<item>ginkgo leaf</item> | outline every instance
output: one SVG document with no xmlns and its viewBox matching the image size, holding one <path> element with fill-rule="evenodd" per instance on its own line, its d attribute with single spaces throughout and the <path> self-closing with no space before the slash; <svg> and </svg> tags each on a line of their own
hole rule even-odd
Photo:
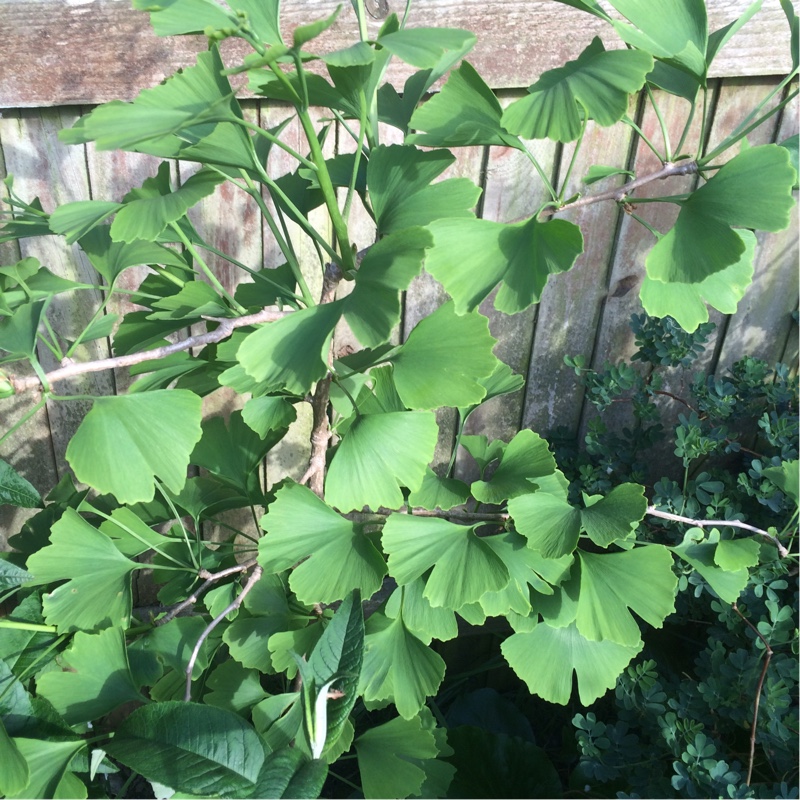
<svg viewBox="0 0 800 800">
<path fill-rule="evenodd" d="M 380 586 L 386 571 L 384 560 L 357 524 L 345 519 L 332 510 L 309 489 L 294 483 L 289 483 L 280 489 L 261 522 L 267 534 L 259 540 L 259 562 L 266 572 L 280 572 L 302 561 L 292 572 L 288 583 L 301 601 L 310 604 L 318 602 L 330 603 L 342 599 L 354 589 L 358 588 L 366 599 L 371 597 Z"/>
<path fill-rule="evenodd" d="M 756 237 L 750 230 L 738 229 L 734 232 L 743 240 L 745 247 L 737 261 L 695 283 L 663 282 L 644 276 L 640 291 L 640 299 L 645 310 L 650 316 L 659 317 L 671 316 L 688 332 L 694 332 L 699 325 L 710 320 L 707 304 L 725 314 L 734 314 L 740 301 L 753 280 Z"/>
<path fill-rule="evenodd" d="M 525 429 L 517 433 L 503 451 L 499 465 L 489 481 L 477 481 L 471 484 L 472 495 L 481 503 L 499 504 L 506 500 L 532 491 L 536 485 L 536 478 L 555 473 L 556 462 L 548 447 L 548 443 L 533 431 Z"/>
<path fill-rule="evenodd" d="M 637 50 L 620 50 L 606 51 L 600 39 L 596 37 L 576 60 L 568 62 L 563 66 L 543 73 L 537 82 L 528 88 L 528 95 L 508 106 L 502 117 L 502 124 L 510 132 L 527 139 L 549 139 L 569 143 L 579 137 L 585 116 L 594 120 L 602 127 L 608 127 L 619 121 L 627 112 L 629 95 L 640 90 L 647 74 L 653 67 L 653 59 L 648 53 Z"/>
<path fill-rule="evenodd" d="M 438 428 L 434 413 L 423 411 L 410 411 L 379 414 L 363 414 L 356 419 L 345 435 L 332 459 L 325 482 L 325 495 L 328 503 L 344 512 L 370 507 L 398 508 L 405 502 L 400 487 L 404 486 L 415 492 L 421 486 L 427 465 L 432 458 L 438 437 Z"/>
<path fill-rule="evenodd" d="M 493 374 L 499 362 L 492 352 L 496 341 L 489 332 L 488 320 L 480 314 L 458 315 L 452 302 L 447 302 L 419 322 L 411 332 L 406 342 L 390 359 L 394 366 L 393 377 L 398 394 L 407 407 L 418 409 L 433 409 L 445 406 L 463 407 L 480 402 L 487 393 L 481 381 Z"/>
<path fill-rule="evenodd" d="M 76 777 L 67 770 L 73 759 L 87 744 L 83 739 L 56 741 L 18 737 L 11 739 L 29 767 L 30 782 L 18 793 L 4 795 L 9 800 L 20 798 L 54 798 L 77 797 L 74 785 L 67 784 L 66 779 Z M 65 784 L 73 790 L 64 792 Z M 85 786 L 76 779 L 83 788 L 85 797 Z"/>
<path fill-rule="evenodd" d="M 566 705 L 572 693 L 573 673 L 577 675 L 580 704 L 588 706 L 614 686 L 618 677 L 634 657 L 641 651 L 643 644 L 640 639 L 629 647 L 609 640 L 593 641 L 582 636 L 574 624 L 556 629 L 546 624 L 539 624 L 531 632 L 515 633 L 503 642 L 501 649 L 510 666 L 527 685 L 530 692 L 550 702 Z"/>
<path fill-rule="evenodd" d="M 98 397 L 71 440 L 66 451 L 66 457 L 78 480 L 88 484 L 100 492 L 113 494 L 121 503 L 149 502 L 155 495 L 155 478 L 159 478 L 174 494 L 180 492 L 186 480 L 186 472 L 192 450 L 201 437 L 202 398 L 187 390 L 171 389 L 138 394 Z"/>
<path fill-rule="evenodd" d="M 122 203 L 88 200 L 90 201 L 78 201 L 61 205 L 52 212 L 49 221 L 50 229 L 55 233 L 65 236 L 68 244 L 72 244 L 80 239 L 110 216 L 123 207 Z"/>
<path fill-rule="evenodd" d="M 35 353 L 38 329 L 45 309 L 46 304 L 44 300 L 22 304 L 16 308 L 11 316 L 7 316 L 0 318 L 0 349 L 8 352 L 8 358 L 0 356 L 0 363 L 7 360 L 15 360 L 20 357 L 35 358 Z"/>
<path fill-rule="evenodd" d="M 455 614 L 451 609 L 440 607 L 433 607 L 424 595 L 425 582 L 421 577 L 395 589 L 386 604 L 385 615 L 393 620 L 402 614 L 405 627 L 427 645 L 434 638 L 444 642 L 458 636 L 458 627 Z"/>
<path fill-rule="evenodd" d="M 231 315 L 231 311 L 216 291 L 206 281 L 192 280 L 185 283 L 177 293 L 153 302 L 152 306 L 155 310 L 148 315 L 148 319 L 199 319 L 204 316 L 226 317 Z"/>
<path fill-rule="evenodd" d="M 583 251 L 583 238 L 579 227 L 565 220 L 539 221 L 534 217 L 519 223 L 506 224 L 480 219 L 441 219 L 430 224 L 429 228 L 434 236 L 434 246 L 427 255 L 425 267 L 445 288 L 453 298 L 458 313 L 474 310 L 492 291 L 498 283 L 502 283 L 495 299 L 495 308 L 508 315 L 522 311 L 538 301 L 550 274 L 568 271 Z"/>
<path fill-rule="evenodd" d="M 738 538 L 718 541 L 714 556 L 715 563 L 722 569 L 728 571 L 737 571 L 744 568 L 754 567 L 758 564 L 760 553 L 760 543 L 754 538 Z"/>
<path fill-rule="evenodd" d="M 271 432 L 285 429 L 295 420 L 297 415 L 294 406 L 283 397 L 275 396 L 250 397 L 242 409 L 242 420 L 263 439 Z"/>
<path fill-rule="evenodd" d="M 211 690 L 202 698 L 207 704 L 239 713 L 248 711 L 251 707 L 268 696 L 261 686 L 259 674 L 257 670 L 245 668 L 232 658 L 220 664 L 211 672 L 206 681 L 206 687 Z"/>
<path fill-rule="evenodd" d="M 47 699 L 70 725 L 96 719 L 105 715 L 123 703 L 144 700 L 133 680 L 126 655 L 124 632 L 120 627 L 111 627 L 97 634 L 76 633 L 69 649 L 62 654 L 62 659 L 68 669 L 64 671 L 48 671 L 37 679 L 37 691 Z"/>
<path fill-rule="evenodd" d="M 581 523 L 580 510 L 568 503 L 566 497 L 540 491 L 519 496 L 509 501 L 508 509 L 517 531 L 527 537 L 529 547 L 539 552 L 546 558 L 557 558 L 572 553 L 577 545 L 580 533 Z"/>
<path fill-rule="evenodd" d="M 703 536 L 702 530 L 697 529 L 690 529 L 686 534 L 685 540 L 681 545 L 670 548 L 672 552 L 695 569 L 722 600 L 727 603 L 734 603 L 737 599 L 747 584 L 749 572 L 746 566 L 741 566 L 737 569 L 727 569 L 720 566 L 716 561 L 716 553 L 718 544 L 711 541 L 702 541 L 696 542 L 691 539 L 692 534 Z"/>
<path fill-rule="evenodd" d="M 371 151 L 367 169 L 367 182 L 379 233 L 383 234 L 416 226 L 425 226 L 435 219 L 455 217 L 474 217 L 473 209 L 481 190 L 466 178 L 454 178 L 435 183 L 431 182 L 456 160 L 448 151 L 422 151 L 411 145 L 379 146 Z"/>
<path fill-rule="evenodd" d="M 156 35 L 162 37 L 185 34 L 203 34 L 206 28 L 215 30 L 225 28 L 235 28 L 240 21 L 220 5 L 210 0 L 159 0 L 158 4 L 150 0 L 133 0 L 133 8 L 150 12 L 150 20 Z"/>
<path fill-rule="evenodd" d="M 584 497 L 587 507 L 581 510 L 581 527 L 595 544 L 605 549 L 615 541 L 627 538 L 638 527 L 638 523 L 644 518 L 648 503 L 644 495 L 644 487 L 637 484 L 626 483 L 615 487 L 607 496 Z"/>
<path fill-rule="evenodd" d="M 370 618 L 370 626 L 385 625 L 381 630 L 366 634 L 363 668 L 360 677 L 359 690 L 366 702 L 394 702 L 400 715 L 406 719 L 411 719 L 417 714 L 428 696 L 435 695 L 444 676 L 445 662 L 438 654 L 425 645 L 405 627 L 401 613 L 395 620 L 389 622 L 378 614 Z"/>
<path fill-rule="evenodd" d="M 580 584 L 576 621 L 577 627 L 582 635 L 594 641 L 609 640 L 628 647 L 636 646 L 641 637 L 639 627 L 631 612 L 635 613 L 653 627 L 661 627 L 666 617 L 674 611 L 674 596 L 678 581 L 672 570 L 672 558 L 667 547 L 652 545 L 618 553 L 598 554 L 579 551 L 581 569 L 579 578 L 571 577 L 570 581 L 579 580 Z"/>
<path fill-rule="evenodd" d="M 355 740 L 355 744 L 364 798 L 406 798 L 410 796 L 419 796 L 426 777 L 424 762 L 435 759 L 439 752 L 433 732 L 424 729 L 418 716 L 406 719 L 399 717 L 369 729 Z"/>
<path fill-rule="evenodd" d="M 430 28 L 418 27 L 399 30 L 380 36 L 379 43 L 399 59 L 417 68 L 426 69 L 433 69 L 448 51 L 462 52 L 466 43 L 473 43 L 477 40 L 475 34 L 468 30 L 440 27 Z"/>
<path fill-rule="evenodd" d="M 388 555 L 389 572 L 401 585 L 409 583 L 431 569 L 423 595 L 435 607 L 443 606 L 455 610 L 467 604 L 477 602 L 484 593 L 502 590 L 509 582 L 509 572 L 502 560 L 471 527 L 454 524 L 443 519 L 418 517 L 402 514 L 392 514 L 383 527 L 382 540 L 383 549 Z"/>
<path fill-rule="evenodd" d="M 108 537 L 97 530 L 69 507 L 52 527 L 49 544 L 28 558 L 27 567 L 34 577 L 30 584 L 39 585 L 62 580 L 67 581 L 44 596 L 44 615 L 48 623 L 55 625 L 61 630 L 91 630 L 112 625 L 128 626 L 132 606 L 131 573 L 146 566 L 132 561 L 121 554 Z"/>
<path fill-rule="evenodd" d="M 700 284 L 708 277 L 741 260 L 746 248 L 746 240 L 732 227 L 740 227 L 777 232 L 789 226 L 791 210 L 795 203 L 791 193 L 795 175 L 787 150 L 778 145 L 770 144 L 744 150 L 720 168 L 711 179 L 679 204 L 681 208 L 674 227 L 661 237 L 646 259 L 647 276 L 656 281 Z"/>
<path fill-rule="evenodd" d="M 800 499 L 800 471 L 799 467 L 800 463 L 796 458 L 790 461 L 783 461 L 778 467 L 770 467 L 764 470 L 765 477 L 783 491 L 797 506 Z"/>
<path fill-rule="evenodd" d="M 237 360 L 253 379 L 275 391 L 282 389 L 297 395 L 305 395 L 310 389 L 314 382 L 324 377 L 327 371 L 327 356 L 334 329 L 342 313 L 341 301 L 318 305 L 296 312 L 260 328 L 245 338 L 237 352 Z"/>
<path fill-rule="evenodd" d="M 0 793 L 5 797 L 9 797 L 21 792 L 28 786 L 31 777 L 28 763 L 18 747 L 8 734 L 4 724 L 0 720 L 0 759 L 2 759 L 3 769 L 0 773 Z"/>
<path fill-rule="evenodd" d="M 451 71 L 442 89 L 413 113 L 408 127 L 425 132 L 406 136 L 406 144 L 439 147 L 478 145 L 495 145 L 522 148 L 518 138 L 508 133 L 501 123 L 502 109 L 495 95 L 468 61 L 464 61 L 458 69 Z"/>
<path fill-rule="evenodd" d="M 470 494 L 470 489 L 464 482 L 457 479 L 440 477 L 428 467 L 421 485 L 418 490 L 411 493 L 409 497 L 409 505 L 430 510 L 438 509 L 447 510 L 466 502 Z"/>
</svg>

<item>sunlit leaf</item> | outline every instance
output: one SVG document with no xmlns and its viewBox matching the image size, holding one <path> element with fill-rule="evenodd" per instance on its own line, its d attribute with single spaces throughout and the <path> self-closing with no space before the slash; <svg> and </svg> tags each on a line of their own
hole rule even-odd
<svg viewBox="0 0 800 800">
<path fill-rule="evenodd" d="M 580 534 L 581 522 L 580 510 L 569 504 L 565 497 L 540 491 L 530 494 L 521 495 L 509 501 L 508 506 L 509 512 L 514 521 L 516 530 L 527 538 L 530 547 L 539 552 L 546 558 L 557 558 L 574 552 Z"/>
<path fill-rule="evenodd" d="M 385 615 L 393 620 L 402 614 L 405 627 L 424 643 L 428 645 L 433 638 L 444 641 L 455 638 L 458 634 L 458 627 L 455 614 L 451 609 L 432 606 L 424 596 L 425 582 L 421 577 L 395 589 L 386 604 Z"/>
<path fill-rule="evenodd" d="M 10 797 L 24 790 L 28 786 L 31 775 L 28 764 L 16 743 L 10 738 L 2 721 L 0 721 L 0 762 L 4 765 L 0 775 L 0 794 L 6 797 Z"/>
<path fill-rule="evenodd" d="M 162 37 L 185 34 L 202 34 L 206 28 L 217 29 L 236 26 L 238 21 L 235 16 L 229 13 L 220 5 L 210 0 L 158 0 L 154 4 L 153 0 L 133 0 L 134 8 L 150 12 L 151 23 L 156 34 Z"/>
<path fill-rule="evenodd" d="M 147 319 L 181 319 L 198 320 L 204 316 L 224 317 L 231 315 L 231 311 L 219 295 L 208 283 L 198 280 L 192 280 L 186 282 L 177 293 L 153 302 L 152 307 L 155 311 L 149 315 Z"/>
<path fill-rule="evenodd" d="M 754 538 L 742 538 L 738 539 L 719 540 L 714 555 L 714 561 L 720 568 L 730 572 L 745 568 L 753 567 L 758 564 L 760 551 L 760 543 Z"/>
<path fill-rule="evenodd" d="M 430 510 L 438 509 L 447 510 L 466 502 L 470 494 L 469 487 L 462 481 L 456 479 L 440 477 L 427 467 L 424 479 L 419 489 L 411 493 L 409 497 L 409 504 L 414 507 L 419 507 Z"/>
<path fill-rule="evenodd" d="M 295 28 L 293 35 L 294 48 L 297 49 L 318 36 L 323 32 L 333 25 L 337 17 L 341 10 L 341 6 L 337 6 L 333 13 L 327 17 Z"/>
<path fill-rule="evenodd" d="M 246 12 L 248 24 L 262 43 L 277 44 L 282 43 L 279 21 L 280 0 L 229 0 L 230 7 L 237 10 Z"/>
<path fill-rule="evenodd" d="M 275 396 L 251 397 L 245 404 L 242 410 L 242 420 L 263 439 L 271 431 L 277 431 L 287 428 L 296 418 L 296 411 L 293 405 L 284 398 Z"/>
<path fill-rule="evenodd" d="M 437 28 L 408 28 L 384 35 L 379 38 L 379 44 L 401 60 L 417 68 L 430 69 L 436 66 L 448 50 L 463 52 L 466 42 L 474 43 L 477 37 L 470 31 L 453 28 L 435 27 Z"/>
<path fill-rule="evenodd" d="M 704 534 L 698 529 L 690 529 L 682 545 L 670 548 L 672 552 L 695 569 L 717 595 L 726 603 L 734 603 L 737 599 L 747 584 L 749 572 L 746 566 L 740 564 L 737 569 L 728 569 L 733 564 L 727 564 L 724 569 L 717 561 L 716 555 L 718 544 L 712 541 L 692 541 L 691 537 L 693 533 L 700 537 Z M 722 559 L 725 564 L 724 549 Z M 718 540 L 718 534 L 714 537 Z"/>
<path fill-rule="evenodd" d="M 49 222 L 52 232 L 66 237 L 67 244 L 71 244 L 80 239 L 115 212 L 123 207 L 123 204 L 111 202 L 88 200 L 90 201 L 78 201 L 61 205 L 51 214 Z"/>
<path fill-rule="evenodd" d="M 59 741 L 25 738 L 13 738 L 13 742 L 29 767 L 30 781 L 19 793 L 5 794 L 5 798 L 40 798 L 79 797 L 73 793 L 63 794 L 59 791 L 63 788 L 62 782 L 69 775 L 67 771 L 70 763 L 78 752 L 86 746 L 84 740 L 67 740 Z M 83 797 L 86 796 L 84 787 Z"/>
</svg>

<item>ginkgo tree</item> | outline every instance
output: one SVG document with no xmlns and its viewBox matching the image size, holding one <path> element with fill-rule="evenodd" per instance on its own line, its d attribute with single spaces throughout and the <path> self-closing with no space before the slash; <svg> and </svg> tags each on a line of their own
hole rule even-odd
<svg viewBox="0 0 800 800">
<path fill-rule="evenodd" d="M 464 433 L 468 416 L 490 399 L 519 390 L 525 382 L 493 354 L 496 343 L 478 306 L 493 293 L 496 310 L 513 315 L 538 302 L 549 278 L 570 270 L 585 247 L 582 231 L 559 213 L 593 202 L 626 203 L 640 186 L 677 176 L 698 175 L 697 189 L 662 199 L 680 208 L 673 228 L 660 232 L 626 208 L 654 236 L 640 298 L 651 315 L 673 317 L 690 332 L 708 319 L 707 305 L 731 314 L 752 280 L 756 232 L 787 228 L 797 179 L 797 139 L 750 148 L 746 135 L 797 96 L 783 91 L 798 73 L 798 19 L 789 0 L 781 0 L 791 32 L 792 71 L 717 147 L 692 151 L 685 145 L 693 123 L 708 125 L 708 70 L 716 54 L 762 4 L 757 0 L 739 20 L 711 33 L 701 0 L 610 0 L 613 18 L 594 0 L 562 0 L 605 21 L 628 47 L 610 50 L 598 37 L 575 59 L 538 77 L 524 97 L 504 107 L 466 58 L 476 39 L 468 30 L 409 27 L 393 13 L 370 39 L 362 0 L 354 2 L 361 40 L 333 53 L 310 49 L 341 11 L 282 34 L 278 0 L 135 0 L 161 36 L 205 34 L 209 44 L 192 65 L 130 101 L 102 104 L 59 135 L 65 143 L 148 154 L 164 159 L 155 174 L 120 198 L 74 202 L 50 209 L 18 195 L 8 177 L 0 241 L 56 235 L 81 248 L 104 290 L 103 306 L 77 338 L 68 342 L 47 318 L 52 298 L 93 288 L 58 277 L 32 257 L 0 268 L 0 342 L 3 396 L 30 397 L 30 408 L 6 438 L 49 402 L 72 402 L 57 391 L 58 382 L 85 372 L 128 368 L 135 380 L 123 395 L 96 397 L 65 452 L 71 472 L 43 499 L 24 476 L 0 461 L 0 502 L 39 510 L 14 536 L 0 566 L 3 599 L 19 601 L 8 619 L 0 620 L 0 792 L 9 797 L 87 797 L 87 783 L 120 769 L 148 780 L 157 796 L 317 797 L 332 764 L 353 748 L 365 797 L 445 796 L 454 773 L 446 732 L 426 704 L 441 687 L 448 666 L 435 645 L 493 617 L 507 620 L 502 655 L 533 694 L 564 705 L 574 693 L 587 705 L 605 693 L 643 646 L 643 630 L 660 627 L 674 609 L 676 558 L 697 571 L 723 602 L 734 602 L 758 559 L 788 555 L 782 535 L 728 521 L 711 530 L 690 526 L 683 544 L 671 547 L 643 538 L 641 520 L 654 513 L 640 485 L 626 484 L 575 503 L 545 439 L 526 429 L 507 442 Z M 627 114 L 631 95 L 656 88 L 689 101 L 686 126 L 677 144 L 647 142 L 664 166 L 654 174 L 630 176 L 623 168 L 593 167 L 585 181 L 629 175 L 616 190 L 566 197 L 568 174 L 554 184 L 527 146 L 532 138 L 580 145 L 588 124 L 636 126 Z M 474 145 L 514 148 L 526 154 L 547 198 L 523 220 L 496 222 L 475 217 L 480 190 L 467 178 L 438 179 L 455 160 L 452 149 Z M 279 266 L 247 265 L 217 250 L 186 213 L 225 181 L 251 198 L 285 259 Z M 302 479 L 264 487 L 258 468 L 285 436 L 303 402 L 314 408 L 311 461 Z M 287 123 L 264 129 L 244 116 L 229 78 L 243 74 L 255 96 L 289 104 L 306 138 L 295 148 L 283 136 Z M 424 268 L 451 297 L 398 341 L 404 293 Z M 150 267 L 131 299 L 137 308 L 120 318 L 104 312 L 126 269 Z M 437 410 L 456 408 L 459 428 L 447 471 L 430 468 L 440 439 Z M 253 521 L 222 542 L 203 539 L 203 525 L 232 509 L 251 509 Z M 202 418 L 202 399 L 222 386 L 241 396 L 240 407 L 225 420 Z M 131 579 L 145 569 L 158 588 L 158 607 L 137 608 Z M 250 279 L 227 290 L 208 264 L 209 254 L 225 259 Z M 296 237 L 306 238 L 317 256 L 322 295 L 314 296 Z M 374 242 L 354 242 L 351 211 L 358 206 L 375 222 Z M 115 356 L 102 361 L 82 361 L 82 344 L 109 336 Z M 252 50 L 235 64 L 224 64 L 218 42 L 235 36 Z M 451 474 L 458 447 L 472 458 L 479 477 L 469 484 Z M 392 58 L 414 69 L 400 93 L 383 79 Z M 352 139 L 352 153 L 325 154 L 333 122 Z M 786 462 L 770 479 L 787 491 L 797 480 L 797 462 Z M 277 177 L 267 171 L 267 157 L 280 149 L 295 168 Z M 170 177 L 173 159 L 201 165 L 180 187 Z M 346 321 L 360 348 L 337 351 L 333 334 Z M 45 348 L 63 364 L 47 373 L 38 358 Z M 380 724 L 364 727 L 364 710 L 387 709 Z M 402 144 L 381 144 L 387 125 L 398 130 Z M 310 108 L 325 108 L 330 122 L 315 126 Z M 332 232 L 312 222 L 321 207 Z M 205 326 L 204 332 L 177 339 L 188 326 Z"/>
</svg>

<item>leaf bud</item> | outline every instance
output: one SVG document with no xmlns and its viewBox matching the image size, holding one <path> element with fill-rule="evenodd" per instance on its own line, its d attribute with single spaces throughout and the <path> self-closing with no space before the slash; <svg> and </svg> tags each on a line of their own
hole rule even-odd
<svg viewBox="0 0 800 800">
<path fill-rule="evenodd" d="M 4 399 L 15 395 L 16 391 L 13 383 L 4 372 L 0 369 L 0 399 Z"/>
</svg>

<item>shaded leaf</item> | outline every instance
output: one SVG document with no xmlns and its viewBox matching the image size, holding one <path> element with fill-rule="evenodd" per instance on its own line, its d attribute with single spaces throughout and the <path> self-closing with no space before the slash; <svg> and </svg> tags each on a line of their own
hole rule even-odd
<svg viewBox="0 0 800 800">
<path fill-rule="evenodd" d="M 231 659 L 222 663 L 213 670 L 206 681 L 206 685 L 211 691 L 204 695 L 203 700 L 206 704 L 238 713 L 247 712 L 251 707 L 265 698 L 267 694 L 261 686 L 259 673 L 255 670 L 246 669 L 236 661 Z"/>
<path fill-rule="evenodd" d="M 401 615 L 406 628 L 424 643 L 428 645 L 433 638 L 445 641 L 455 638 L 459 634 L 455 613 L 450 609 L 442 607 L 433 607 L 424 595 L 425 582 L 421 577 L 395 589 L 387 602 L 384 610 L 387 617 L 393 619 Z"/>
<path fill-rule="evenodd" d="M 51 232 L 65 236 L 68 244 L 72 244 L 83 237 L 90 231 L 118 210 L 122 208 L 123 204 L 112 202 L 88 200 L 90 201 L 78 201 L 61 205 L 50 215 L 49 223 Z"/>
<path fill-rule="evenodd" d="M 465 503 L 470 494 L 469 487 L 462 481 L 456 479 L 440 477 L 428 467 L 420 487 L 409 495 L 409 505 L 413 507 L 419 507 L 429 510 L 439 509 L 446 510 Z"/>
<path fill-rule="evenodd" d="M 28 786 L 30 779 L 30 772 L 28 764 L 16 743 L 10 738 L 2 721 L 0 719 L 0 763 L 4 764 L 0 775 L 0 794 L 7 797 L 21 792 Z"/>
<path fill-rule="evenodd" d="M 77 797 L 80 795 L 60 792 L 63 787 L 62 781 L 71 773 L 67 772 L 68 766 L 75 756 L 86 744 L 83 740 L 52 741 L 27 738 L 16 738 L 12 740 L 29 767 L 30 781 L 19 793 L 5 795 L 8 799 L 15 798 L 42 798 Z M 84 786 L 82 797 L 86 797 Z"/>
<path fill-rule="evenodd" d="M 689 529 L 686 533 L 686 538 L 681 545 L 670 548 L 672 552 L 695 569 L 717 595 L 726 603 L 734 603 L 746 585 L 749 577 L 748 569 L 744 565 L 734 570 L 724 568 L 716 562 L 716 553 L 718 544 L 712 541 L 693 541 L 692 536 L 703 537 L 703 532 L 699 529 Z M 725 558 L 723 549 L 723 564 Z"/>
<path fill-rule="evenodd" d="M 35 508 L 43 506 L 41 498 L 34 486 L 21 475 L 8 463 L 0 459 L 0 505 L 5 504 L 26 508 Z"/>
</svg>

